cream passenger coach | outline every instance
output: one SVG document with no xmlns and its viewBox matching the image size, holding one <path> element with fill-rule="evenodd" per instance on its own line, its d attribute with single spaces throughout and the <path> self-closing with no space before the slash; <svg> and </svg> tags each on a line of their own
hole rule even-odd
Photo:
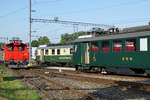
<svg viewBox="0 0 150 100">
<path fill-rule="evenodd" d="M 71 65 L 72 59 L 72 54 L 73 46 L 69 44 L 70 45 L 66 44 L 68 45 L 62 45 L 58 44 L 60 45 L 54 45 L 45 47 L 41 47 L 37 48 L 36 55 L 36 60 L 38 63 L 42 63 L 50 65 L 53 64 L 61 65 L 62 66 L 67 65 Z"/>
</svg>

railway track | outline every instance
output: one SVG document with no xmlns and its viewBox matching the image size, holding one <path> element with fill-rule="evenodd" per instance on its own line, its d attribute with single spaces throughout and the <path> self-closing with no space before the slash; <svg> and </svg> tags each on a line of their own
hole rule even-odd
<svg viewBox="0 0 150 100">
<path fill-rule="evenodd" d="M 72 72 L 71 70 L 71 74 L 69 71 L 67 71 L 60 73 L 58 71 L 46 70 L 42 70 L 41 69 L 40 74 L 45 74 L 49 77 L 55 77 L 64 78 L 71 79 L 79 81 L 81 81 L 86 82 L 84 81 L 90 82 L 94 82 L 107 85 L 116 86 L 124 87 L 128 88 L 135 87 L 145 91 L 150 91 L 150 79 L 145 77 L 137 77 L 125 76 L 107 75 L 109 76 L 105 75 L 107 76 L 103 75 L 99 76 L 97 74 L 85 73 L 78 74 L 78 72 Z M 96 75 L 95 77 L 93 76 L 89 76 L 92 75 Z M 109 78 L 112 77 L 112 79 Z"/>
<path fill-rule="evenodd" d="M 43 74 L 38 72 L 32 70 L 32 71 L 27 70 L 29 71 L 23 70 L 19 70 L 14 72 L 17 73 L 17 74 L 22 76 L 23 74 L 24 78 L 24 82 L 28 84 L 33 86 L 35 88 L 40 91 L 40 93 L 44 95 L 46 98 L 50 98 L 50 100 L 59 100 L 56 96 L 46 89 L 42 87 L 42 84 L 41 86 L 37 85 L 42 83 L 38 80 L 42 80 L 43 80 L 48 82 L 52 84 L 50 85 L 55 85 L 63 90 L 70 92 L 73 94 L 74 94 L 78 95 L 81 100 L 97 100 L 93 98 L 94 97 L 88 96 L 88 95 L 78 91 L 68 86 L 62 85 L 62 84 L 57 82 L 50 79 L 51 78 L 45 75 L 41 75 Z M 35 76 L 36 77 L 40 78 L 37 80 L 34 80 Z M 26 74 L 30 75 L 28 76 L 24 75 Z M 32 78 L 32 80 L 28 78 L 28 77 Z M 64 98 L 63 100 L 65 100 Z"/>
<path fill-rule="evenodd" d="M 100 100 L 95 98 L 95 97 L 88 94 L 83 91 L 87 90 L 88 92 L 88 88 L 81 88 L 73 87 L 70 85 L 64 84 L 60 81 L 62 80 L 66 80 L 66 79 L 75 81 L 76 82 L 80 82 L 84 83 L 88 82 L 94 84 L 92 83 L 101 84 L 112 86 L 123 88 L 135 88 L 140 90 L 149 92 L 150 90 L 150 84 L 137 82 L 135 81 L 127 81 L 113 80 L 100 78 L 94 77 L 86 77 L 92 75 L 96 75 L 96 74 L 87 73 L 68 71 L 64 71 L 60 73 L 59 72 L 55 70 L 41 69 L 36 69 L 26 70 L 22 69 L 20 70 L 15 70 L 15 73 L 19 75 L 24 77 L 24 82 L 35 88 L 39 91 L 43 98 L 46 98 L 52 100 L 60 100 L 60 99 L 57 95 L 58 93 L 52 91 L 59 91 L 57 90 L 64 91 L 68 91 L 65 93 L 78 96 L 77 98 L 81 98 L 78 100 Z M 136 77 L 134 78 L 138 80 L 147 80 L 147 78 L 145 77 L 141 77 L 138 79 L 138 77 Z M 121 78 L 131 78 L 131 79 L 135 77 L 126 76 L 121 76 Z M 57 78 L 60 80 L 59 82 L 53 79 Z M 110 98 L 113 96 L 104 94 L 105 95 Z M 115 75 L 115 77 L 112 76 L 114 78 L 120 77 Z M 72 98 L 70 97 L 64 97 L 67 98 Z M 45 85 L 43 84 L 48 83 Z M 96 91 L 96 88 L 92 88 L 95 89 Z M 109 76 L 110 78 L 110 75 L 108 75 Z M 56 87 L 51 87 L 54 86 Z M 65 100 L 64 98 L 63 100 Z"/>
</svg>

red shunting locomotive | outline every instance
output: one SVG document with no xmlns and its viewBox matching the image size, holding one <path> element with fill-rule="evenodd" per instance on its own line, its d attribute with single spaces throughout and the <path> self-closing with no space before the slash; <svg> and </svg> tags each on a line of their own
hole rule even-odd
<svg viewBox="0 0 150 100">
<path fill-rule="evenodd" d="M 5 45 L 4 50 L 4 59 L 5 65 L 6 65 L 11 68 L 23 68 L 27 67 L 29 60 L 29 52 L 27 48 L 27 45 L 21 42 L 23 41 L 19 40 L 19 38 L 13 38 L 13 40 L 10 40 L 10 43 Z"/>
</svg>

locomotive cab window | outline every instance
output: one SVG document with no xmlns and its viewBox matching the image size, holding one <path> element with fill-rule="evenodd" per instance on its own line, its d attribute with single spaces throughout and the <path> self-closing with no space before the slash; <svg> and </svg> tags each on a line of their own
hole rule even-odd
<svg viewBox="0 0 150 100">
<path fill-rule="evenodd" d="M 92 42 L 91 48 L 92 52 L 98 52 L 98 42 Z"/>
<path fill-rule="evenodd" d="M 18 46 L 19 51 L 24 51 L 25 50 L 25 46 L 21 45 L 22 46 Z"/>
<path fill-rule="evenodd" d="M 128 39 L 130 40 L 126 40 L 126 45 L 125 43 L 126 49 L 126 51 L 132 51 L 132 52 L 136 51 L 136 39 Z"/>
<path fill-rule="evenodd" d="M 57 55 L 60 55 L 60 49 L 57 49 Z"/>
<path fill-rule="evenodd" d="M 110 50 L 110 46 L 109 41 L 103 41 L 102 44 L 102 52 L 109 52 Z"/>
<path fill-rule="evenodd" d="M 8 47 L 8 51 L 13 51 L 14 50 L 14 46 L 13 45 L 9 45 Z"/>
<path fill-rule="evenodd" d="M 116 52 L 121 52 L 122 50 L 122 41 L 120 40 L 117 40 L 113 41 L 113 51 Z"/>
</svg>

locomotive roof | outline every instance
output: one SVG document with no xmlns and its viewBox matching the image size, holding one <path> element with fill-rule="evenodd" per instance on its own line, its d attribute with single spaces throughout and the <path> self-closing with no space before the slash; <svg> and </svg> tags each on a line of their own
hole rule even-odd
<svg viewBox="0 0 150 100">
<path fill-rule="evenodd" d="M 10 43 L 6 44 L 6 46 L 11 45 L 27 45 L 25 43 L 19 42 L 13 42 L 15 43 Z"/>
<path fill-rule="evenodd" d="M 114 34 L 110 35 L 106 35 L 97 37 L 85 38 L 79 38 L 74 41 L 75 42 L 85 42 L 89 41 L 102 40 L 116 39 L 129 38 L 139 37 L 144 36 L 150 36 L 150 31 L 140 31 L 142 32 L 137 32 L 123 33 Z"/>
<path fill-rule="evenodd" d="M 73 45 L 59 45 L 57 46 L 53 46 L 41 47 L 36 48 L 38 49 L 49 49 L 62 48 L 73 48 Z"/>
</svg>

